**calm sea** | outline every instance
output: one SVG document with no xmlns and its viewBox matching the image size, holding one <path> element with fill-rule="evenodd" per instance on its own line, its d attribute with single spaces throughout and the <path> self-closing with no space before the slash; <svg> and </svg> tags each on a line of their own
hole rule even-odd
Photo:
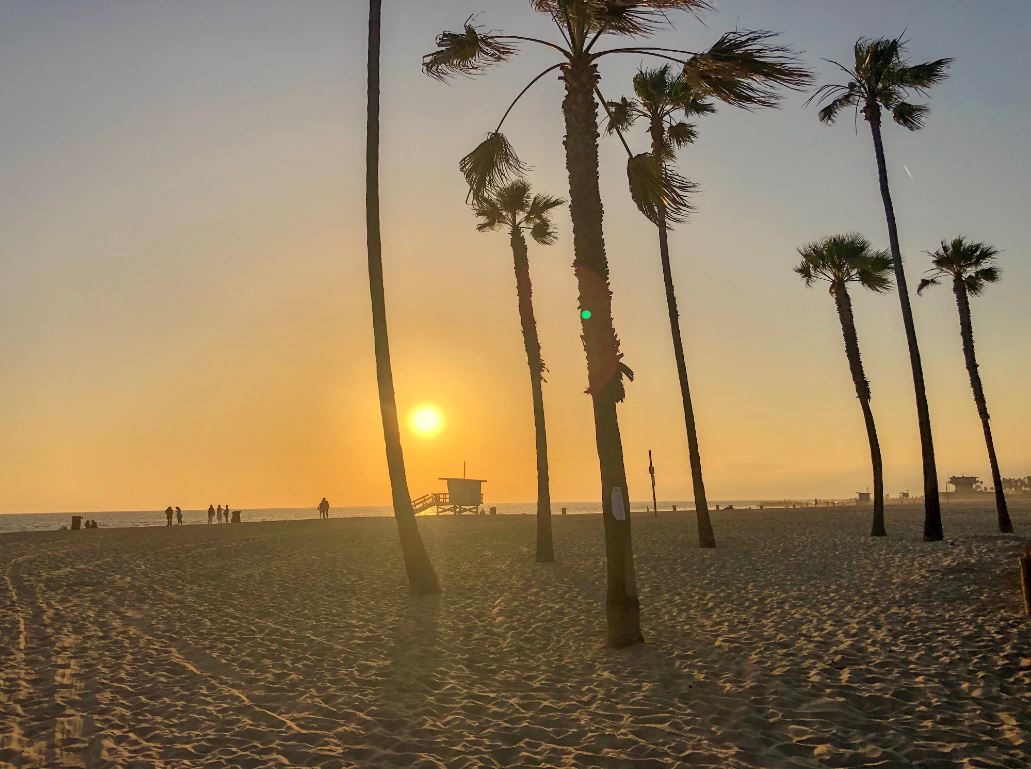
<svg viewBox="0 0 1031 769">
<path fill-rule="evenodd" d="M 57 512 L 53 513 L 0 514 L 0 533 L 31 530 L 56 530 L 64 526 L 70 526 L 72 513 Z M 96 520 L 101 528 L 163 526 L 166 522 L 163 510 L 137 511 L 82 512 L 83 520 L 90 519 Z M 299 520 L 319 517 L 314 508 L 263 508 L 242 510 L 242 522 L 290 520 Z M 330 517 L 392 516 L 392 509 L 387 506 L 332 507 Z M 578 502 L 574 503 L 553 503 L 553 513 L 557 515 L 564 506 L 569 514 L 587 514 L 600 512 L 598 502 Z M 536 503 L 496 504 L 498 514 L 536 514 Z M 205 510 L 183 510 L 185 525 L 207 525 L 207 514 Z M 758 500 L 718 501 L 721 508 L 731 504 L 736 508 L 758 507 Z M 658 503 L 661 510 L 669 510 L 674 503 L 678 510 L 693 510 L 693 503 L 687 501 L 663 502 Z M 632 503 L 631 511 L 643 513 L 650 502 Z"/>
</svg>

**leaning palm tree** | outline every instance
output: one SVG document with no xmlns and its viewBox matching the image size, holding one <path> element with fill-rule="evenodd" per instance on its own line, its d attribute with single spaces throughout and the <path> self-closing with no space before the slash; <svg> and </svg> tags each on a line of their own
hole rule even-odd
<svg viewBox="0 0 1031 769">
<path fill-rule="evenodd" d="M 536 562 L 554 562 L 547 439 L 542 387 L 545 369 L 533 308 L 526 231 L 539 245 L 552 245 L 557 239 L 550 212 L 565 203 L 563 199 L 541 194 L 532 195 L 529 183 L 521 179 L 517 179 L 481 200 L 475 207 L 479 231 L 485 232 L 503 229 L 508 231 L 513 254 L 519 316 L 529 370 L 535 427 L 538 490 Z"/>
<path fill-rule="evenodd" d="M 370 0 L 368 72 L 366 183 L 367 246 L 378 388 L 393 506 L 410 589 L 414 594 L 427 594 L 440 592 L 439 583 L 418 530 L 407 483 L 392 375 L 386 315 L 380 223 L 379 188 L 379 121 L 380 87 L 381 0 Z"/>
<path fill-rule="evenodd" d="M 505 119 L 522 95 L 549 73 L 559 71 L 564 90 L 565 151 L 574 246 L 574 272 L 577 277 L 582 334 L 588 366 L 588 392 L 592 399 L 600 472 L 606 547 L 608 644 L 622 647 L 642 641 L 640 612 L 632 550 L 627 483 L 616 405 L 625 398 L 624 379 L 633 375 L 623 361 L 612 317 L 612 295 L 603 231 L 603 212 L 599 186 L 597 110 L 601 102 L 599 62 L 605 57 L 621 54 L 656 57 L 683 64 L 683 76 L 720 92 L 744 106 L 768 99 L 772 85 L 801 86 L 808 74 L 792 64 L 786 50 L 770 44 L 770 32 L 735 32 L 724 35 L 710 50 L 697 54 L 685 50 L 648 47 L 637 42 L 668 22 L 670 10 L 699 11 L 709 8 L 707 0 L 530 0 L 531 9 L 547 16 L 557 28 L 559 36 L 553 41 L 486 30 L 467 20 L 461 31 L 442 33 L 437 39 L 437 49 L 423 57 L 424 72 L 440 80 L 457 75 L 473 76 L 514 56 L 520 45 L 531 44 L 546 49 L 559 60 L 535 76 L 514 100 L 494 131 L 460 163 L 469 185 L 471 198 L 476 202 L 525 169 L 507 138 L 500 132 Z M 626 47 L 598 48 L 604 39 L 633 38 Z"/>
<path fill-rule="evenodd" d="M 997 282 L 1002 274 L 996 263 L 998 250 L 988 244 L 971 242 L 959 235 L 950 242 L 942 241 L 940 249 L 931 254 L 933 266 L 918 286 L 918 294 L 929 286 L 938 285 L 941 279 L 951 279 L 959 315 L 961 336 L 965 361 L 977 409 L 981 420 L 989 458 L 995 492 L 999 531 L 1006 533 L 1013 532 L 1013 527 L 1008 512 L 1003 483 L 990 426 L 990 419 L 975 353 L 969 296 L 980 296 L 987 284 Z"/>
<path fill-rule="evenodd" d="M 677 151 L 696 139 L 696 126 L 678 118 L 705 115 L 716 111 L 713 103 L 685 78 L 675 75 L 669 63 L 653 69 L 641 69 L 632 81 L 636 99 L 624 97 L 606 105 L 609 118 L 607 129 L 609 133 L 626 132 L 639 119 L 644 121 L 650 138 L 651 151 L 637 156 L 629 166 L 632 194 L 642 211 L 658 228 L 660 258 L 672 339 L 681 393 L 688 444 L 699 542 L 701 547 L 715 547 L 716 543 L 705 491 L 694 411 L 690 390 L 669 252 L 668 231 L 673 223 L 684 221 L 689 208 L 685 195 L 651 197 L 635 181 L 642 178 L 667 179 L 685 194 L 691 190 L 691 184 L 678 176 L 669 166 L 676 158 Z"/>
<path fill-rule="evenodd" d="M 867 239 L 857 233 L 829 237 L 797 249 L 803 260 L 794 268 L 810 288 L 818 281 L 829 282 L 829 292 L 835 301 L 844 339 L 846 356 L 865 422 L 870 449 L 874 484 L 873 498 L 874 506 L 871 536 L 886 536 L 884 520 L 884 490 L 881 453 L 871 406 L 871 390 L 863 369 L 848 283 L 856 283 L 865 288 L 880 293 L 890 289 L 891 257 L 887 251 L 874 251 Z"/>
<path fill-rule="evenodd" d="M 840 84 L 826 84 L 816 91 L 811 99 L 823 105 L 818 114 L 821 123 L 832 124 L 843 110 L 854 108 L 857 116 L 861 112 L 871 129 L 878 172 L 880 189 L 886 216 L 891 254 L 908 346 L 914 385 L 922 452 L 925 507 L 924 540 L 941 541 L 943 535 L 931 425 L 921 360 L 901 253 L 896 221 L 887 175 L 881 128 L 883 111 L 887 110 L 896 123 L 912 131 L 922 128 L 930 107 L 908 101 L 912 94 L 922 95 L 947 77 L 952 60 L 947 58 L 911 65 L 906 56 L 905 41 L 901 39 L 860 39 L 854 45 L 854 64 L 850 67 L 832 62 L 847 74 L 847 82 Z"/>
</svg>

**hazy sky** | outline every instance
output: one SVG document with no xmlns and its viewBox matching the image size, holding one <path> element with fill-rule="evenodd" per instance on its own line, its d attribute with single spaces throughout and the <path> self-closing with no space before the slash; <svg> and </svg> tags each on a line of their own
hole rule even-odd
<svg viewBox="0 0 1031 769">
<path fill-rule="evenodd" d="M 235 506 L 385 503 L 389 498 L 375 385 L 363 217 L 366 4 L 357 0 L 0 1 L 0 511 L 193 507 L 228 501 Z M 681 171 L 701 185 L 695 218 L 672 235 L 672 248 L 708 488 L 713 499 L 852 494 L 870 484 L 868 449 L 832 301 L 823 288 L 806 290 L 791 270 L 799 243 L 835 232 L 857 229 L 885 248 L 887 239 L 867 127 L 823 127 L 794 94 L 777 110 L 753 114 L 727 109 L 702 120 L 700 142 L 683 154 Z M 489 502 L 528 500 L 535 492 L 530 396 L 506 236 L 475 233 L 456 162 L 490 130 L 518 88 L 553 60 L 533 49 L 481 79 L 442 85 L 420 74 L 420 59 L 439 30 L 458 27 L 472 11 L 488 26 L 554 36 L 545 19 L 513 0 L 386 0 L 384 12 L 383 212 L 388 306 L 399 407 L 434 402 L 448 415 L 447 429 L 432 441 L 404 434 L 412 494 L 437 490 L 437 476 L 461 471 L 486 479 Z M 721 0 L 704 25 L 683 14 L 655 44 L 700 49 L 732 27 L 779 29 L 824 81 L 837 76 L 821 57 L 846 59 L 856 36 L 909 33 L 914 58 L 956 57 L 953 76 L 933 93 L 930 125 L 917 134 L 886 127 L 888 162 L 911 285 L 916 283 L 937 240 L 961 232 L 1001 247 L 1004 280 L 973 303 L 975 331 L 1004 476 L 1031 474 L 1029 197 L 1031 94 L 1026 36 L 1031 10 L 1026 0 L 865 0 Z M 620 413 L 632 499 L 647 497 L 647 449 L 655 450 L 660 499 L 690 497 L 686 446 L 653 229 L 628 202 L 622 148 L 605 140 L 601 168 L 617 327 L 628 364 L 638 373 Z M 537 316 L 549 375 L 545 393 L 555 499 L 593 499 L 599 485 L 566 213 L 559 212 L 559 244 L 531 250 Z M 897 296 L 855 296 L 856 316 L 882 442 L 888 493 L 920 488 L 918 434 Z M 914 301 L 927 377 L 940 474 L 988 474 L 982 437 L 964 370 L 953 298 L 946 286 Z M 567 195 L 561 140 L 560 84 L 550 77 L 540 82 L 508 121 L 507 130 L 541 191 Z M 639 59 L 607 57 L 601 86 L 609 99 L 626 93 Z"/>
</svg>

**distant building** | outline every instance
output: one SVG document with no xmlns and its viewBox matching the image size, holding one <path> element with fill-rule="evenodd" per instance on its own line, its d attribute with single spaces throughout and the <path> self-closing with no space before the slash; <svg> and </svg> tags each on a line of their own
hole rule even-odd
<svg viewBox="0 0 1031 769">
<path fill-rule="evenodd" d="M 976 496 L 981 493 L 981 481 L 976 476 L 953 476 L 948 479 L 948 483 L 954 487 L 954 494 L 958 497 Z"/>
</svg>

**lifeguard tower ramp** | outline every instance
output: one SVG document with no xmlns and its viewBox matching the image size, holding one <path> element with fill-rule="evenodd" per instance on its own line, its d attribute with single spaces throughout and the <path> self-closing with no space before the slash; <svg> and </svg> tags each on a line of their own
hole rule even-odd
<svg viewBox="0 0 1031 769">
<path fill-rule="evenodd" d="M 480 514 L 483 501 L 482 484 L 487 481 L 480 479 L 443 477 L 438 479 L 446 482 L 447 491 L 424 495 L 412 501 L 415 513 L 424 512 L 432 508 L 436 509 L 434 514 L 449 513 L 457 515 L 468 512 L 475 514 Z"/>
</svg>

